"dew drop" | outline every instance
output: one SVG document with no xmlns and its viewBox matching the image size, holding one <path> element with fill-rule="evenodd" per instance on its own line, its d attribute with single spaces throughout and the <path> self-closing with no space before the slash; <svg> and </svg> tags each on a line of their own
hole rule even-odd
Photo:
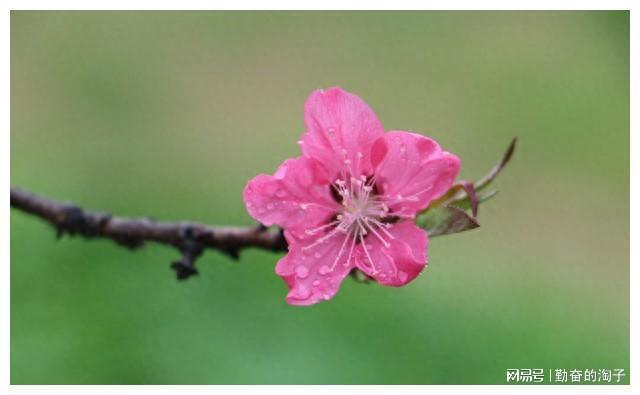
<svg viewBox="0 0 640 395">
<path fill-rule="evenodd" d="M 336 129 L 332 127 L 330 129 L 329 127 L 327 131 L 330 137 L 335 137 L 335 135 Z"/>
<path fill-rule="evenodd" d="M 302 279 L 306 278 L 308 276 L 309 272 L 308 268 L 305 266 L 299 265 L 301 266 L 297 266 L 295 270 L 297 277 L 298 277 Z"/>
<path fill-rule="evenodd" d="M 317 251 L 314 255 L 315 258 L 320 258 L 321 256 L 322 255 L 318 252 Z"/>
<path fill-rule="evenodd" d="M 331 297 L 331 295 L 329 294 L 323 294 L 322 297 L 324 300 L 329 300 Z"/>
<path fill-rule="evenodd" d="M 298 286 L 297 295 L 298 298 L 303 299 L 307 299 L 311 294 L 311 290 L 302 284 Z"/>
<path fill-rule="evenodd" d="M 312 283 L 312 285 L 316 287 L 320 285 L 320 280 L 314 280 Z"/>
<path fill-rule="evenodd" d="M 287 195 L 286 191 L 285 191 L 281 189 L 277 191 L 276 194 L 277 197 L 282 198 L 286 197 Z"/>
<path fill-rule="evenodd" d="M 270 203 L 268 204 L 267 205 L 267 210 L 272 210 L 274 207 L 275 206 L 271 203 Z"/>
<path fill-rule="evenodd" d="M 398 274 L 398 279 L 399 277 L 400 281 L 405 282 L 408 278 L 408 273 L 407 273 L 403 271 L 399 271 Z"/>
<path fill-rule="evenodd" d="M 331 270 L 330 266 L 324 265 L 320 267 L 318 271 L 320 273 L 318 274 L 324 275 L 330 272 Z"/>
</svg>

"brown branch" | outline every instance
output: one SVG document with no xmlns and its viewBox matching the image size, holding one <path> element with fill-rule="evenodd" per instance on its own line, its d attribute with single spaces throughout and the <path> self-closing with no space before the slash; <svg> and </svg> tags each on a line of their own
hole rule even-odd
<svg viewBox="0 0 640 395">
<path fill-rule="evenodd" d="M 194 263 L 206 248 L 215 249 L 225 253 L 234 259 L 238 258 L 240 250 L 250 247 L 254 247 L 278 252 L 287 250 L 287 245 L 281 230 L 270 230 L 261 225 L 254 227 L 219 227 L 190 222 L 158 222 L 145 218 L 126 218 L 88 211 L 72 204 L 53 201 L 20 189 L 12 187 L 10 193 L 10 202 L 12 207 L 22 211 L 39 217 L 47 221 L 56 228 L 58 237 L 65 234 L 76 235 L 89 239 L 94 238 L 104 238 L 111 239 L 119 245 L 132 249 L 140 248 L 147 241 L 173 246 L 178 249 L 182 256 L 180 260 L 174 262 L 170 265 L 176 272 L 178 279 L 185 279 L 197 273 Z"/>
</svg>

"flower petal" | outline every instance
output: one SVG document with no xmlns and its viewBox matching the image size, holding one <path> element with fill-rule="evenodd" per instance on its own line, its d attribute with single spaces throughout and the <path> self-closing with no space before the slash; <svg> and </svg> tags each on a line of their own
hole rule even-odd
<svg viewBox="0 0 640 395">
<path fill-rule="evenodd" d="M 286 297 L 286 303 L 293 305 L 309 305 L 331 299 L 337 292 L 343 280 L 354 266 L 354 256 L 349 257 L 352 239 L 342 232 L 338 232 L 321 243 L 320 239 L 328 236 L 331 231 L 327 231 L 320 235 L 303 243 L 285 232 L 289 245 L 289 252 L 285 257 L 281 258 L 276 266 L 276 273 L 284 279 L 290 289 Z"/>
<path fill-rule="evenodd" d="M 401 131 L 392 131 L 385 134 L 383 138 L 377 140 L 372 150 L 377 166 L 375 172 L 378 189 L 389 207 L 396 212 L 400 212 L 406 215 L 412 215 L 427 207 L 431 201 L 440 197 L 450 188 L 459 172 L 460 166 L 460 161 L 457 156 L 441 150 L 440 146 L 433 140 L 418 134 Z"/>
<path fill-rule="evenodd" d="M 255 177 L 247 183 L 243 193 L 243 198 L 248 212 L 255 219 L 268 226 L 276 224 L 286 229 L 295 230 L 301 230 L 327 221 L 335 212 L 338 206 L 331 196 L 326 172 L 316 161 L 303 157 L 298 157 L 284 162 L 278 169 L 274 176 L 261 174 Z"/>
<path fill-rule="evenodd" d="M 427 264 L 427 252 L 428 240 L 427 233 L 410 221 L 402 221 L 391 226 L 387 231 L 393 238 L 389 237 L 386 232 L 377 229 L 379 237 L 371 231 L 364 241 L 365 246 L 359 245 L 356 251 L 356 266 L 368 275 L 374 278 L 378 283 L 389 286 L 403 286 L 416 278 Z"/>
<path fill-rule="evenodd" d="M 330 175 L 334 178 L 346 171 L 357 177 L 362 174 L 371 175 L 373 170 L 369 156 L 373 142 L 384 134 L 384 129 L 372 109 L 361 99 L 357 96 L 345 91 L 338 87 L 325 90 L 317 90 L 312 93 L 305 104 L 304 115 L 306 131 L 302 137 L 302 150 L 305 156 L 316 159 L 325 165 L 329 171 Z"/>
</svg>

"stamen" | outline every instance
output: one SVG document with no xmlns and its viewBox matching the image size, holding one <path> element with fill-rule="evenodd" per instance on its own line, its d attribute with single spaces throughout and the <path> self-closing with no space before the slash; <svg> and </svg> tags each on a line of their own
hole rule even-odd
<svg viewBox="0 0 640 395">
<path fill-rule="evenodd" d="M 401 212 L 404 211 L 404 207 L 401 211 L 392 213 L 392 216 L 405 219 L 413 219 L 415 218 L 415 214 L 408 214 Z"/>
<path fill-rule="evenodd" d="M 364 222 L 367 226 L 373 233 L 383 244 L 387 249 L 388 247 L 389 249 L 390 245 L 369 223 L 369 218 L 364 217 Z"/>
<path fill-rule="evenodd" d="M 366 229 L 362 223 L 360 218 L 357 218 L 356 220 L 359 226 L 359 229 L 356 230 L 359 230 L 360 235 L 367 235 L 368 233 L 367 229 Z"/>
<path fill-rule="evenodd" d="M 356 237 L 355 235 L 351 235 L 352 237 L 352 241 L 351 245 L 347 259 L 344 264 L 344 266 L 348 266 L 351 260 L 352 254 L 353 253 L 356 242 Z"/>
<path fill-rule="evenodd" d="M 330 266 L 330 271 L 333 271 L 339 260 L 343 252 L 346 245 L 347 241 L 349 238 L 348 234 L 347 236 L 346 234 L 345 237 L 337 256 L 336 257 L 331 267 Z"/>
<path fill-rule="evenodd" d="M 361 243 L 361 244 L 365 253 L 365 254 L 369 261 L 371 269 L 371 274 L 374 275 L 378 273 L 378 272 L 372 259 L 371 258 L 369 253 L 364 242 L 364 238 L 363 238 L 362 234 L 359 235 Z"/>
<path fill-rule="evenodd" d="M 372 222 L 389 237 L 392 239 L 396 239 L 395 238 L 386 228 L 391 224 L 385 224 L 379 221 L 374 218 L 370 218 L 371 223 Z"/>
<path fill-rule="evenodd" d="M 319 231 L 335 225 L 341 222 L 338 217 L 338 220 L 333 221 L 327 224 L 319 226 L 315 228 L 305 230 L 305 233 L 309 235 L 312 235 L 318 232 Z"/>
<path fill-rule="evenodd" d="M 417 195 L 412 195 L 408 197 L 397 195 L 393 198 L 378 195 L 376 188 L 376 174 L 370 176 L 360 173 L 354 173 L 351 166 L 355 165 L 360 171 L 360 160 L 364 157 L 359 152 L 357 156 L 357 163 L 351 163 L 348 156 L 343 152 L 347 166 L 342 167 L 340 177 L 331 183 L 332 192 L 337 199 L 336 192 L 342 199 L 340 208 L 331 222 L 305 230 L 306 234 L 313 235 L 333 227 L 310 244 L 301 248 L 304 250 L 308 250 L 334 237 L 340 233 L 344 233 L 344 238 L 331 266 L 324 265 L 325 272 L 334 271 L 341 260 L 346 268 L 351 263 L 357 242 L 361 243 L 366 258 L 364 263 L 371 276 L 380 273 L 373 260 L 365 243 L 366 236 L 371 233 L 388 249 L 391 245 L 390 241 L 396 238 L 386 229 L 393 225 L 385 223 L 383 219 L 389 216 L 400 218 L 411 218 L 415 216 L 404 213 L 402 207 L 397 214 L 388 207 L 395 202 L 417 199 Z M 345 258 L 345 253 L 349 239 L 351 239 L 349 251 Z M 320 251 L 315 254 L 321 257 Z M 305 203 L 306 207 L 313 203 Z"/>
<path fill-rule="evenodd" d="M 320 238 L 313 243 L 307 246 L 302 247 L 301 249 L 303 250 L 307 250 L 312 248 L 318 245 L 323 243 L 328 240 L 334 236 L 339 232 L 343 232 L 344 230 L 340 227 L 336 227 L 336 228 L 326 235 Z"/>
</svg>

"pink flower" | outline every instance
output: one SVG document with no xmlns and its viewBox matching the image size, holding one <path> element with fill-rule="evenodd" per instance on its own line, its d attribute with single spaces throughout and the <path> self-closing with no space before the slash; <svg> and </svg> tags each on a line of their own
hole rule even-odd
<svg viewBox="0 0 640 395">
<path fill-rule="evenodd" d="M 244 201 L 251 216 L 265 225 L 277 225 L 283 228 L 290 252 L 277 263 L 275 272 L 285 280 L 290 289 L 285 301 L 294 305 L 308 305 L 332 298 L 337 292 L 343 279 L 356 267 L 384 286 L 403 286 L 417 277 L 427 264 L 428 234 L 414 224 L 415 215 L 449 190 L 459 171 L 460 161 L 456 156 L 442 150 L 435 141 L 421 135 L 403 131 L 385 132 L 379 120 L 366 103 L 357 96 L 337 87 L 313 92 L 305 104 L 304 115 L 306 130 L 300 142 L 303 156 L 286 160 L 273 176 L 261 174 L 249 181 L 244 190 Z"/>
</svg>

